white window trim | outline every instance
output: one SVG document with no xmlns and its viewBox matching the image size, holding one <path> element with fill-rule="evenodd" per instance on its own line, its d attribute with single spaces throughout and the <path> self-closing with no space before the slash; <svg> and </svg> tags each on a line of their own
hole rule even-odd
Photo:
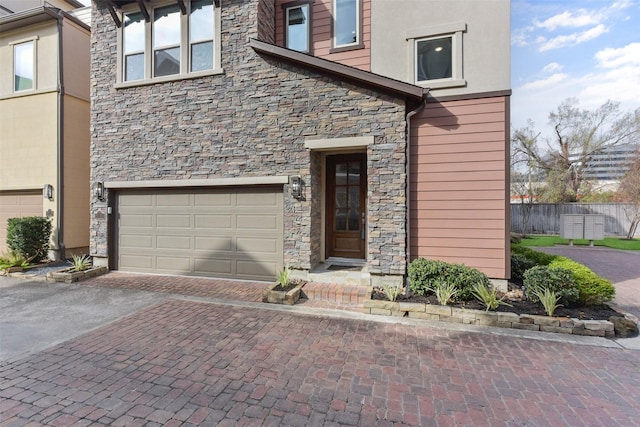
<svg viewBox="0 0 640 427">
<path fill-rule="evenodd" d="M 336 21 L 337 9 L 337 0 L 332 0 L 332 9 L 333 13 L 332 22 L 332 51 L 336 51 L 362 48 L 363 46 L 362 34 L 363 30 L 362 13 L 363 5 L 362 0 L 355 0 L 356 8 L 356 42 L 345 44 L 337 44 L 337 25 Z"/>
<path fill-rule="evenodd" d="M 37 91 L 38 86 L 37 82 L 38 72 L 38 66 L 37 55 L 39 35 L 31 37 L 14 41 L 8 43 L 12 50 L 12 76 L 11 89 L 12 93 L 17 95 L 28 94 L 32 93 Z M 16 68 L 15 46 L 22 44 L 28 43 L 33 42 L 33 84 L 31 89 L 15 90 L 15 74 Z"/>
<path fill-rule="evenodd" d="M 466 24 L 461 22 L 437 26 L 410 30 L 406 32 L 406 40 L 409 41 L 408 46 L 408 76 L 416 85 L 432 89 L 448 88 L 466 86 L 466 81 L 463 77 L 463 32 L 466 32 Z M 446 37 L 451 37 L 452 41 L 452 78 L 421 81 L 417 81 L 417 45 L 418 41 L 436 39 Z"/>
<path fill-rule="evenodd" d="M 150 21 L 145 23 L 144 79 L 129 81 L 124 81 L 124 47 L 123 43 L 124 21 L 124 16 L 129 13 L 140 12 L 139 8 L 134 4 L 123 7 L 120 13 L 122 25 L 117 32 L 117 74 L 115 88 L 118 89 L 156 84 L 222 74 L 225 73 L 221 66 L 221 8 L 214 3 L 214 47 L 214 69 L 191 72 L 189 58 L 191 45 L 189 37 L 190 0 L 184 0 L 188 13 L 180 14 L 181 26 L 180 67 L 180 73 L 167 76 L 153 77 L 153 60 L 152 29 L 155 9 L 165 6 L 175 4 L 175 1 L 166 1 L 155 3 L 148 9 L 150 16 Z"/>
</svg>

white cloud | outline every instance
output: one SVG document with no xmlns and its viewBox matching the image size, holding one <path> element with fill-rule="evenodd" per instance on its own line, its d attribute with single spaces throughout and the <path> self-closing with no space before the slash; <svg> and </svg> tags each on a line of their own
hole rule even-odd
<svg viewBox="0 0 640 427">
<path fill-rule="evenodd" d="M 518 91 L 529 91 L 538 90 L 552 86 L 553 86 L 566 79 L 569 75 L 562 73 L 556 73 L 545 79 L 536 80 L 525 84 L 518 88 Z"/>
<path fill-rule="evenodd" d="M 543 21 L 534 21 L 534 23 L 537 27 L 546 29 L 552 31 L 560 27 L 580 27 L 597 24 L 599 23 L 601 18 L 598 13 L 587 11 L 583 9 L 572 12 L 566 11 L 560 14 L 551 17 Z"/>
<path fill-rule="evenodd" d="M 621 48 L 607 48 L 596 53 L 595 58 L 599 67 L 608 68 L 614 68 L 628 65 L 640 67 L 640 43 L 631 43 Z"/>
<path fill-rule="evenodd" d="M 547 64 L 542 71 L 546 73 L 550 73 L 555 71 L 559 71 L 563 69 L 564 68 L 562 65 L 555 62 L 554 62 Z"/>
<path fill-rule="evenodd" d="M 564 47 L 573 46 L 596 38 L 610 30 L 604 25 L 600 24 L 594 27 L 593 27 L 588 30 L 567 35 L 556 36 L 542 43 L 538 50 L 541 52 Z"/>
</svg>

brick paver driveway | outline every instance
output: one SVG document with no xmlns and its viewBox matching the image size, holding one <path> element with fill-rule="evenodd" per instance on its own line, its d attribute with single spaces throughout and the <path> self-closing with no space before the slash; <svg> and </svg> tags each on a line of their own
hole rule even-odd
<svg viewBox="0 0 640 427">
<path fill-rule="evenodd" d="M 288 312 L 175 299 L 169 299 L 109 325 L 17 361 L 0 366 L 0 424 L 4 426 L 23 425 L 149 425 L 299 425 L 392 425 L 627 426 L 640 426 L 640 355 L 638 351 L 508 337 L 483 333 L 437 329 L 428 325 L 389 323 L 314 316 Z"/>
</svg>

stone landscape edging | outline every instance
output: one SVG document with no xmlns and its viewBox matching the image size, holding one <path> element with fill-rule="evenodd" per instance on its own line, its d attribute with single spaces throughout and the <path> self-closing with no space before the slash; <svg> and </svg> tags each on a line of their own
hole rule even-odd
<svg viewBox="0 0 640 427">
<path fill-rule="evenodd" d="M 614 324 L 607 320 L 583 320 L 575 318 L 561 317 L 554 317 L 504 312 L 496 312 L 420 303 L 381 301 L 383 300 L 365 300 L 364 305 L 364 312 L 368 314 L 421 319 L 475 325 L 480 325 L 536 331 L 610 338 L 615 338 Z"/>
</svg>

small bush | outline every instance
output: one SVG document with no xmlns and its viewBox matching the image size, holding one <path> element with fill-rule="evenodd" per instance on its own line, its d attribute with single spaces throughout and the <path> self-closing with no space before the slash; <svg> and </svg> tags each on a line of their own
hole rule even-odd
<svg viewBox="0 0 640 427">
<path fill-rule="evenodd" d="M 557 256 L 533 250 L 527 247 L 517 244 L 511 244 L 511 250 L 512 254 L 518 254 L 522 255 L 537 265 L 549 265 Z"/>
<path fill-rule="evenodd" d="M 411 262 L 409 266 L 410 289 L 415 293 L 419 295 L 427 295 L 433 292 L 432 285 L 436 280 L 441 280 L 453 286 L 457 291 L 457 297 L 462 300 L 468 300 L 473 298 L 473 288 L 478 282 L 490 287 L 490 282 L 487 276 L 478 270 L 459 264 L 453 264 L 436 260 L 427 260 L 423 258 L 418 258 Z"/>
<path fill-rule="evenodd" d="M 548 316 L 553 316 L 556 309 L 562 306 L 561 304 L 556 304 L 559 302 L 560 298 L 556 293 L 548 289 L 543 290 L 539 289 L 535 291 L 535 295 L 542 304 Z"/>
<path fill-rule="evenodd" d="M 523 276 L 526 271 L 536 265 L 534 261 L 528 258 L 524 254 L 516 253 L 511 254 L 511 278 L 519 282 L 523 281 Z"/>
<path fill-rule="evenodd" d="M 392 302 L 396 301 L 396 300 L 402 289 L 402 287 L 394 285 L 390 285 L 382 284 L 382 288 L 388 300 Z"/>
<path fill-rule="evenodd" d="M 76 255 L 72 255 L 72 262 L 74 270 L 78 272 L 83 271 L 84 271 L 90 268 L 92 264 L 91 259 L 89 255 L 84 255 L 80 256 Z"/>
<path fill-rule="evenodd" d="M 583 305 L 599 305 L 611 300 L 615 295 L 615 288 L 609 280 L 600 277 L 587 267 L 573 260 L 563 257 L 557 257 L 550 265 L 551 267 L 567 269 L 571 271 L 579 292 L 578 301 Z"/>
<path fill-rule="evenodd" d="M 458 294 L 459 290 L 456 289 L 455 284 L 447 282 L 441 279 L 434 279 L 432 286 L 432 290 L 436 297 L 440 305 L 446 305 Z"/>
<path fill-rule="evenodd" d="M 50 219 L 43 217 L 23 217 L 21 218 L 12 218 L 8 219 L 7 235 L 6 239 L 8 248 L 17 254 L 22 256 L 30 262 L 36 263 L 46 258 L 48 254 L 49 246 L 49 240 L 52 228 Z"/>
<path fill-rule="evenodd" d="M 482 284 L 476 284 L 473 288 L 473 294 L 481 303 L 485 305 L 487 311 L 491 310 L 494 311 L 501 305 L 512 306 L 512 305 L 504 301 L 503 302 L 504 296 L 499 299 L 497 289 L 493 287 L 490 289 L 486 286 Z"/>
<path fill-rule="evenodd" d="M 566 303 L 571 303 L 578 300 L 579 292 L 571 270 L 556 267 L 546 266 L 535 266 L 525 272 L 523 281 L 528 298 L 534 302 L 538 302 L 538 293 L 548 290 L 555 292 L 559 299 Z"/>
</svg>

